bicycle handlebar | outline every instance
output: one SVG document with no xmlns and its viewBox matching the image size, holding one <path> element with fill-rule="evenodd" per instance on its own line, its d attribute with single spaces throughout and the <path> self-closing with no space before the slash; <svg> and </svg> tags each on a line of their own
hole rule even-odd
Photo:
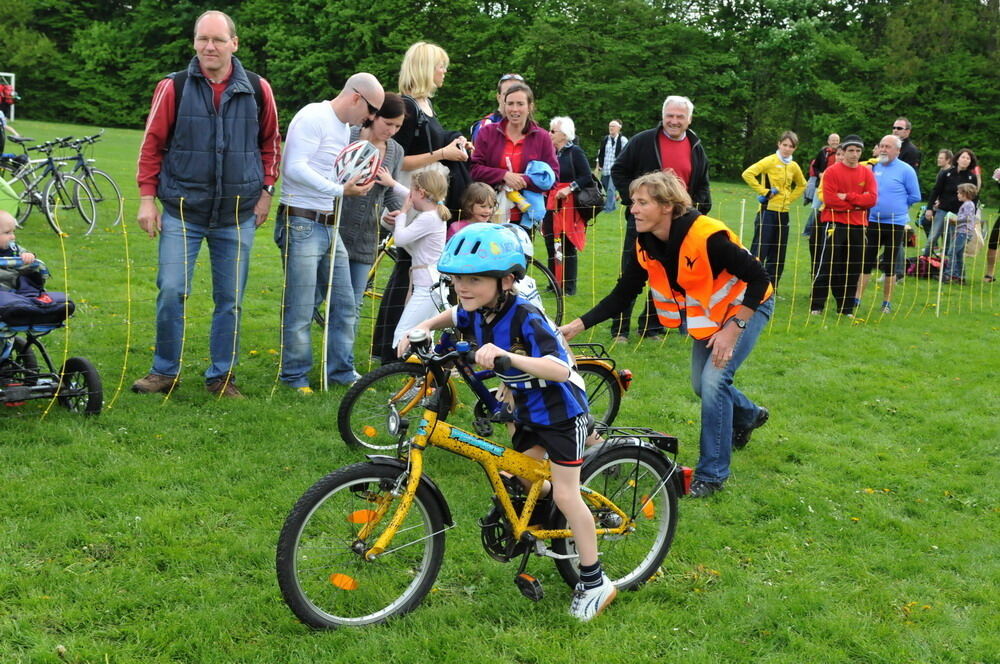
<svg viewBox="0 0 1000 664">
<path fill-rule="evenodd" d="M 504 408 L 504 404 L 498 401 L 495 396 L 476 375 L 472 368 L 475 361 L 475 352 L 468 342 L 462 341 L 456 343 L 454 348 L 443 354 L 438 354 L 433 347 L 433 338 L 421 328 L 410 332 L 408 336 L 412 353 L 416 354 L 434 376 L 439 385 L 445 384 L 449 378 L 443 366 L 452 360 L 466 383 L 493 414 L 499 414 Z M 510 359 L 506 357 L 496 358 L 494 365 L 496 371 L 502 371 L 510 367 Z"/>
</svg>

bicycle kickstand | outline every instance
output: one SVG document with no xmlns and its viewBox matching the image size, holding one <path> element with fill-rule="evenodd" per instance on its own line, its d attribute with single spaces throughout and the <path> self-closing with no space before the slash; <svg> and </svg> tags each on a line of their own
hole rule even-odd
<svg viewBox="0 0 1000 664">
<path fill-rule="evenodd" d="M 517 573 L 514 580 L 515 584 L 523 595 L 533 601 L 539 601 L 544 597 L 544 592 L 540 581 L 535 577 L 525 572 L 528 560 L 533 548 L 529 547 L 524 553 Z"/>
</svg>

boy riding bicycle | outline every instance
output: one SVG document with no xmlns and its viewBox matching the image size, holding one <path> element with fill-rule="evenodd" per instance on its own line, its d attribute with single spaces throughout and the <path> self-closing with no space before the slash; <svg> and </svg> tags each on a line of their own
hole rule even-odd
<svg viewBox="0 0 1000 664">
<path fill-rule="evenodd" d="M 477 342 L 476 363 L 493 370 L 497 357 L 509 357 L 510 368 L 497 374 L 513 395 L 515 430 L 512 440 L 516 450 L 538 459 L 549 456 L 552 478 L 551 495 L 572 530 L 579 555 L 580 579 L 569 612 L 584 622 L 596 616 L 616 597 L 617 589 L 603 573 L 598 557 L 595 523 L 580 494 L 580 472 L 590 416 L 582 379 L 573 369 L 566 344 L 544 315 L 513 291 L 515 282 L 525 275 L 527 262 L 516 234 L 499 224 L 479 223 L 467 227 L 448 240 L 437 267 L 440 273 L 450 275 L 460 303 L 414 328 L 428 331 L 453 327 Z M 401 355 L 409 347 L 406 335 L 399 346 Z"/>
</svg>

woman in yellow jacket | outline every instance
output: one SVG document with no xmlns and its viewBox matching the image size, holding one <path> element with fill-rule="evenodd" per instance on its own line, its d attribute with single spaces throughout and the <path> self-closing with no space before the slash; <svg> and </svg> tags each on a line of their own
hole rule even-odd
<svg viewBox="0 0 1000 664">
<path fill-rule="evenodd" d="M 743 179 L 758 195 L 760 209 L 755 220 L 755 230 L 750 253 L 757 256 L 769 274 L 773 285 L 777 287 L 783 270 L 789 231 L 789 208 L 791 203 L 803 195 L 807 184 L 799 165 L 791 158 L 798 144 L 798 137 L 794 132 L 786 131 L 780 137 L 775 154 L 769 155 L 747 168 L 742 174 Z"/>
</svg>

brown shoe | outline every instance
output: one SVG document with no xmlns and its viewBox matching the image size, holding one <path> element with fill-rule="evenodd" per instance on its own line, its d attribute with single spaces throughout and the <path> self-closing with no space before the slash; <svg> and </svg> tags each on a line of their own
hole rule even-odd
<svg viewBox="0 0 1000 664">
<path fill-rule="evenodd" d="M 166 376 L 153 373 L 149 373 L 144 377 L 135 381 L 131 386 L 131 390 L 136 393 L 144 394 L 149 393 L 168 393 L 177 386 L 180 382 L 177 376 Z"/>
<path fill-rule="evenodd" d="M 224 397 L 241 399 L 245 398 L 235 385 L 235 376 L 231 373 L 208 382 L 206 386 L 207 391 L 215 395 Z"/>
</svg>

